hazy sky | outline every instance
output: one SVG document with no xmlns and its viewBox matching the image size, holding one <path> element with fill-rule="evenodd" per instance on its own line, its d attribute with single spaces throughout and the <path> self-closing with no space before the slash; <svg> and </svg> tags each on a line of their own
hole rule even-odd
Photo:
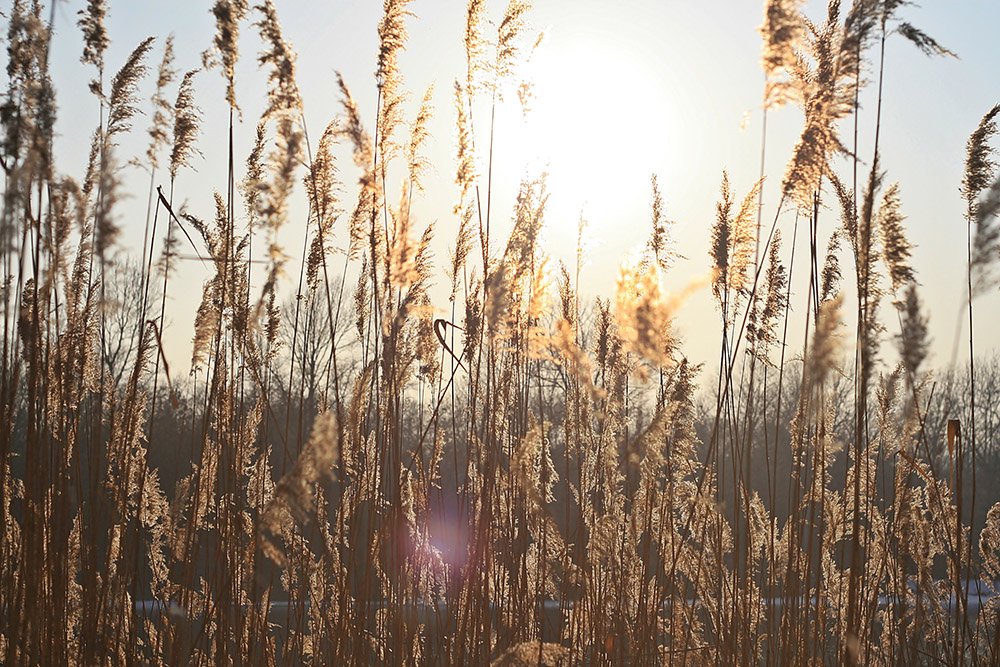
<svg viewBox="0 0 1000 667">
<path fill-rule="evenodd" d="M 593 241 L 582 284 L 585 295 L 612 295 L 620 261 L 647 238 L 650 209 L 650 174 L 657 173 L 681 259 L 667 278 L 674 290 L 707 275 L 709 240 L 722 171 L 727 169 L 737 198 L 752 186 L 760 171 L 763 74 L 759 68 L 762 3 L 748 0 L 676 1 L 539 0 L 529 17 L 547 36 L 534 61 L 535 97 L 526 123 L 515 104 L 503 105 L 497 115 L 493 216 L 502 231 L 521 177 L 549 171 L 548 248 L 556 258 L 572 263 L 577 221 L 582 213 Z M 957 53 L 959 59 L 929 58 L 895 34 L 887 42 L 880 148 L 887 184 L 899 180 L 908 234 L 915 246 L 914 264 L 931 317 L 935 366 L 949 363 L 963 294 L 965 230 L 959 193 L 966 139 L 981 117 L 1000 97 L 999 1 L 993 0 L 941 0 L 902 9 L 902 17 Z M 381 2 L 275 1 L 286 36 L 298 52 L 297 72 L 312 142 L 340 111 L 335 71 L 343 73 L 369 125 L 375 121 L 374 73 Z M 453 80 L 464 77 L 463 2 L 420 0 L 411 3 L 410 41 L 400 63 L 414 106 L 432 82 L 436 112 L 429 155 L 436 169 L 416 210 L 418 226 L 437 221 L 437 265 L 443 265 L 454 236 Z M 162 38 L 174 32 L 179 69 L 196 68 L 215 31 L 209 2 L 147 0 L 111 3 L 107 26 L 112 45 L 106 57 L 109 72 L 116 70 L 139 41 L 150 34 L 159 37 L 149 62 L 154 69 L 162 52 Z M 98 113 L 97 101 L 85 91 L 91 71 L 78 63 L 82 47 L 75 21 L 84 1 L 59 4 L 52 64 L 60 108 L 57 165 L 80 178 Z M 212 217 L 211 189 L 225 189 L 226 110 L 222 75 L 217 69 L 197 75 L 197 100 L 205 115 L 196 168 L 179 176 L 175 198 L 200 217 Z M 244 116 L 236 130 L 238 164 L 246 158 L 266 91 L 265 75 L 255 67 L 260 41 L 252 27 L 243 27 L 237 94 Z M 190 358 L 191 320 L 208 270 L 190 261 L 170 290 L 168 348 L 181 370 Z M 784 168 L 801 128 L 801 113 L 787 107 L 768 115 L 763 219 L 772 220 Z M 715 361 L 719 344 L 718 317 L 707 288 L 690 299 L 676 322 L 687 353 L 696 361 Z M 134 196 L 120 208 L 125 244 L 139 251 L 148 176 L 133 168 L 127 180 Z M 983 351 L 996 347 L 1000 300 L 994 292 L 977 302 L 977 345 Z M 305 206 L 300 191 L 292 220 L 281 238 L 291 259 L 286 289 L 297 280 Z M 865 91 L 859 130 L 860 173 L 868 171 L 875 119 L 874 87 Z M 143 152 L 148 115 L 135 120 L 135 138 L 122 141 L 121 157 Z M 823 245 L 840 217 L 830 193 L 818 227 Z M 342 152 L 345 209 L 357 198 L 347 150 Z M 792 305 L 801 315 L 806 309 L 806 285 L 797 270 Z M 788 262 L 794 213 L 780 216 Z M 792 321 L 791 352 L 800 350 L 803 329 Z M 819 21 L 826 6 L 811 2 L 805 11 Z M 808 250 L 801 232 L 797 249 L 800 267 Z M 849 261 L 844 254 L 845 292 L 850 292 Z M 504 4 L 492 3 L 490 17 L 499 17 Z M 476 118 L 482 147 L 485 115 Z M 142 92 L 147 112 L 150 81 Z M 841 158 L 841 173 L 848 174 L 851 166 Z M 445 295 L 434 304 L 444 312 Z M 156 182 L 166 185 L 165 170 Z"/>
</svg>

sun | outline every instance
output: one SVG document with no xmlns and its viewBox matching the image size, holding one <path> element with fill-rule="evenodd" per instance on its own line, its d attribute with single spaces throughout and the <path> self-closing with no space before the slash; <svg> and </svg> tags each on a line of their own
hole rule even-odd
<svg viewBox="0 0 1000 667">
<path fill-rule="evenodd" d="M 664 161 L 668 152 L 672 125 L 671 102 L 643 62 L 629 56 L 624 49 L 588 47 L 578 45 L 562 48 L 550 41 L 542 46 L 531 61 L 530 74 L 533 85 L 529 109 L 510 143 L 511 153 L 518 154 L 530 169 L 547 171 L 553 210 L 557 217 L 575 223 L 581 210 L 599 213 L 613 208 L 614 199 L 625 190 L 647 187 L 651 173 Z"/>
</svg>

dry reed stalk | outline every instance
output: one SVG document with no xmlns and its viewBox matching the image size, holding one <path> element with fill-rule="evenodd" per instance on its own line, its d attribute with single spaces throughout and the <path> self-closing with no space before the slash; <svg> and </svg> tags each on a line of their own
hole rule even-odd
<svg viewBox="0 0 1000 667">
<path fill-rule="evenodd" d="M 895 16 L 902 3 L 856 2 L 843 20 L 834 1 L 822 26 L 804 21 L 795 2 L 768 2 L 764 29 L 768 106 L 786 97 L 804 103 L 807 124 L 788 168 L 771 233 L 754 248 L 760 181 L 737 208 L 725 178 L 712 242 L 713 290 L 722 311 L 722 356 L 714 407 L 700 416 L 696 374 L 670 333 L 682 297 L 664 293 L 658 277 L 677 259 L 657 180 L 653 177 L 651 232 L 642 256 L 624 266 L 615 303 L 596 301 L 592 321 L 579 292 L 583 242 L 578 238 L 576 276 L 547 257 L 539 241 L 548 197 L 543 179 L 525 181 L 513 203 L 509 239 L 491 239 L 494 127 L 490 121 L 486 174 L 474 174 L 476 94 L 492 95 L 483 113 L 520 84 L 518 63 L 526 54 L 528 4 L 511 1 L 497 24 L 496 44 L 487 44 L 485 3 L 465 7 L 465 84 L 457 85 L 456 236 L 448 267 L 452 322 L 436 318 L 431 291 L 433 225 L 420 226 L 413 211 L 425 174 L 431 93 L 425 93 L 405 141 L 399 138 L 407 106 L 398 57 L 406 42 L 407 4 L 387 0 L 378 30 L 378 109 L 370 139 L 344 83 L 342 118 L 328 124 L 312 154 L 295 74 L 295 60 L 270 1 L 256 8 L 268 80 L 267 108 L 241 181 L 233 160 L 236 44 L 246 2 L 215 2 L 216 35 L 206 61 L 220 63 L 230 112 L 229 167 L 210 222 L 173 209 L 174 178 L 192 161 L 199 122 L 191 71 L 180 80 L 177 101 L 168 114 L 169 42 L 159 69 L 147 161 L 152 169 L 173 120 L 169 197 L 159 190 L 149 240 L 162 208 L 168 220 L 160 314 L 131 331 L 137 351 L 118 386 L 109 368 L 107 290 L 115 243 L 118 180 L 111 145 L 129 129 L 149 41 L 140 44 L 104 94 L 104 3 L 91 2 L 83 13 L 84 63 L 95 67 L 102 118 L 80 186 L 53 171 L 50 150 L 54 104 L 46 73 L 49 35 L 38 6 L 15 3 L 10 19 L 11 103 L 23 123 L 4 116 L 6 181 L 2 222 L 3 333 L 0 377 L 0 652 L 5 663 L 169 662 L 482 664 L 511 662 L 608 664 L 974 661 L 1000 654 L 992 600 L 975 619 L 968 600 L 970 576 L 996 577 L 997 507 L 989 509 L 978 545 L 981 563 L 971 563 L 975 444 L 954 437 L 948 451 L 931 430 L 926 317 L 921 313 L 897 187 L 886 188 L 875 159 L 862 200 L 832 174 L 830 156 L 841 148 L 835 122 L 855 113 L 867 45 L 896 31 L 932 55 L 948 51 Z M 179 258 L 175 223 L 210 268 L 195 326 L 193 390 L 169 387 L 173 407 L 156 406 L 167 281 Z M 992 110 L 971 141 L 963 189 L 969 226 L 969 294 L 993 265 L 997 192 L 988 145 Z M 775 223 L 786 200 L 796 202 L 810 231 L 809 321 L 798 386 L 785 356 L 792 286 Z M 277 235 L 292 212 L 298 163 L 305 163 L 306 224 L 296 314 L 283 323 L 276 303 L 285 256 Z M 353 379 L 331 350 L 322 393 L 305 360 L 325 328 L 337 336 L 341 302 L 330 293 L 349 276 L 358 283 L 345 315 L 356 326 L 362 367 Z M 334 248 L 339 191 L 333 156 L 338 137 L 348 137 L 361 174 L 342 275 L 327 265 Z M 853 250 L 858 301 L 855 377 L 843 381 L 836 333 L 843 324 L 839 247 Z M 878 378 L 880 284 L 894 291 L 902 365 Z M 821 184 L 833 182 L 843 217 L 820 258 Z M 267 276 L 255 309 L 250 301 L 254 234 L 266 230 Z M 191 444 L 172 473 L 161 458 L 170 436 Z M 152 240 L 144 253 L 140 311 L 152 296 Z M 386 197 L 400 157 L 399 204 Z M 245 200 L 246 231 L 238 226 L 237 182 Z M 781 325 L 777 384 L 769 375 Z M 458 534 L 453 545 L 442 544 L 440 523 Z M 481 253 L 471 253 L 477 222 Z M 269 128 L 279 141 L 267 156 Z"/>
</svg>

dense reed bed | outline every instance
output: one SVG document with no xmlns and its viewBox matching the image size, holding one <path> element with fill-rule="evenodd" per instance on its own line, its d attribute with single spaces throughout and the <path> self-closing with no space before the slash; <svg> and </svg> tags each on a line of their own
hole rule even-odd
<svg viewBox="0 0 1000 667">
<path fill-rule="evenodd" d="M 880 108 L 860 114 L 859 89 L 869 78 L 881 91 L 885 40 L 908 40 L 931 57 L 952 53 L 904 19 L 904 3 L 887 0 L 832 1 L 822 22 L 808 22 L 794 0 L 768 0 L 763 24 L 764 108 L 800 104 L 805 120 L 773 209 L 761 210 L 761 182 L 735 185 L 723 176 L 708 256 L 719 317 L 719 367 L 705 370 L 688 362 L 670 326 L 684 294 L 667 293 L 661 279 L 677 257 L 658 181 L 653 178 L 646 252 L 622 267 L 614 297 L 589 302 L 578 289 L 583 262 L 555 266 L 538 242 L 548 202 L 544 177 L 524 181 L 513 203 L 493 199 L 493 156 L 504 149 L 487 120 L 501 100 L 531 95 L 520 68 L 538 42 L 527 2 L 512 0 L 491 23 L 483 0 L 468 2 L 464 36 L 468 75 L 454 84 L 455 163 L 436 168 L 455 177 L 455 206 L 424 227 L 410 213 L 426 172 L 430 90 L 412 114 L 399 59 L 413 7 L 405 0 L 385 0 L 376 66 L 377 115 L 364 119 L 341 78 L 342 107 L 319 137 L 308 137 L 293 46 L 284 39 L 274 5 L 218 0 L 211 7 L 217 29 L 199 77 L 222 75 L 230 136 L 199 141 L 200 113 L 189 73 L 175 72 L 172 40 L 145 39 L 122 65 L 106 63 L 105 2 L 90 0 L 80 16 L 94 105 L 101 107 L 85 174 L 63 175 L 53 151 L 56 94 L 47 69 L 54 10 L 19 0 L 7 10 L 8 85 L 0 113 L 4 183 L 0 238 L 3 284 L 0 384 L 0 654 L 3 664 L 914 664 L 1000 663 L 996 586 L 1000 576 L 1000 506 L 977 456 L 996 428 L 977 393 L 997 382 L 996 367 L 983 373 L 970 338 L 967 365 L 936 387 L 926 366 L 927 331 L 897 186 L 879 168 Z M 969 326 L 976 294 L 997 286 L 1000 190 L 994 151 L 997 105 L 970 134 L 960 194 L 966 205 Z M 146 152 L 132 159 L 150 173 L 142 254 L 127 262 L 116 249 L 124 158 L 114 149 L 138 121 L 140 80 L 155 81 Z M 172 377 L 162 343 L 179 262 L 192 253 L 210 268 L 194 323 L 191 378 Z M 267 103 L 249 156 L 235 155 L 237 43 L 247 30 L 257 35 Z M 227 151 L 228 174 L 216 174 L 215 218 L 203 221 L 180 206 L 174 183 L 197 152 Z M 279 240 L 298 196 L 307 212 L 302 266 L 292 266 Z M 805 332 L 789 330 L 790 276 L 807 275 Z M 777 225 L 780 213 L 795 211 L 795 234 L 810 239 L 807 257 L 792 254 Z M 874 151 L 863 158 L 841 131 L 861 123 L 876 127 Z M 342 185 L 333 155 L 343 145 L 352 150 L 358 181 Z M 836 154 L 848 154 L 853 173 L 838 175 L 831 165 Z M 900 364 L 886 369 L 879 352 L 896 345 Z M 434 236 L 447 238 L 450 256 L 433 259 Z M 696 389 L 708 381 L 712 397 L 696 401 Z"/>
</svg>

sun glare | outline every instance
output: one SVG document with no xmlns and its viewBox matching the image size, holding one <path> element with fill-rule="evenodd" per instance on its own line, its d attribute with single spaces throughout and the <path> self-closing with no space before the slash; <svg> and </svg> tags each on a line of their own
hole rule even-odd
<svg viewBox="0 0 1000 667">
<path fill-rule="evenodd" d="M 537 54 L 531 66 L 531 77 L 535 85 L 528 115 L 521 124 L 512 153 L 529 156 L 529 170 L 547 170 L 554 213 L 561 213 L 554 217 L 574 223 L 581 207 L 603 209 L 607 204 L 596 197 L 613 197 L 616 191 L 646 182 L 666 152 L 671 132 L 670 106 L 661 89 L 650 84 L 651 78 L 643 65 L 615 50 L 575 47 L 560 49 L 558 43 L 548 42 Z"/>
</svg>

